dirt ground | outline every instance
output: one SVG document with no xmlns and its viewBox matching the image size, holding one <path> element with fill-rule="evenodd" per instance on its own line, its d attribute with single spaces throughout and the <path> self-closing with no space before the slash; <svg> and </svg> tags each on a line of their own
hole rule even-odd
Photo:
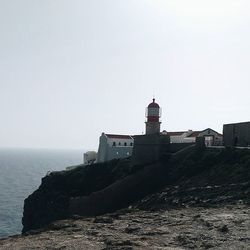
<svg viewBox="0 0 250 250">
<path fill-rule="evenodd" d="M 215 208 L 204 208 L 198 207 L 152 211 L 146 211 L 131 209 L 121 210 L 115 213 L 91 218 L 76 217 L 69 220 L 57 221 L 46 228 L 41 230 L 31 231 L 23 236 L 19 235 L 0 240 L 0 249 L 10 250 L 15 249 L 21 250 L 40 249 L 73 249 L 96 250 L 121 249 L 125 250 L 132 249 L 233 249 L 250 249 L 250 207 L 245 205 L 233 205 Z"/>
</svg>

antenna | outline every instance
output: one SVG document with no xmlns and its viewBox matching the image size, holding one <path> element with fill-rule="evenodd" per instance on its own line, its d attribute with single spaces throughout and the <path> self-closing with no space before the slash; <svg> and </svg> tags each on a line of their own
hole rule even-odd
<svg viewBox="0 0 250 250">
<path fill-rule="evenodd" d="M 155 102 L 155 94 L 153 94 L 153 102 Z"/>
</svg>

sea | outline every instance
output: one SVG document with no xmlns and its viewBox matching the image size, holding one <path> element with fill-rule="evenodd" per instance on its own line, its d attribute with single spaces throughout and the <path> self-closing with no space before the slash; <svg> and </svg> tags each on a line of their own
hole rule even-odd
<svg viewBox="0 0 250 250">
<path fill-rule="evenodd" d="M 40 186 L 41 182 L 41 178 L 45 176 L 49 172 L 54 171 L 65 170 L 67 166 L 77 165 L 82 163 L 83 159 L 83 150 L 60 150 L 38 149 L 0 149 L 0 239 L 11 235 L 20 234 L 22 229 L 22 223 L 21 223 L 23 211 L 24 200 Z"/>
</svg>

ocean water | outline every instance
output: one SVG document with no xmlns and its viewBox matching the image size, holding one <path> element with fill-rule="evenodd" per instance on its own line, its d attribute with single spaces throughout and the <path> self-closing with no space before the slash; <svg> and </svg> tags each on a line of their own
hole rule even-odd
<svg viewBox="0 0 250 250">
<path fill-rule="evenodd" d="M 48 171 L 65 170 L 66 166 L 75 165 L 82 163 L 82 159 L 83 151 L 71 150 L 49 150 L 27 149 L 0 149 L 0 238 L 21 233 L 22 226 L 21 222 L 23 210 L 24 199 L 39 187 L 41 183 L 41 178 L 46 175 Z"/>
</svg>

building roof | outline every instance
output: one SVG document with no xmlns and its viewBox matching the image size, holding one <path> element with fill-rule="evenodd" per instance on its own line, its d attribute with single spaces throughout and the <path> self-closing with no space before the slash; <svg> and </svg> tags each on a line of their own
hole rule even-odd
<svg viewBox="0 0 250 250">
<path fill-rule="evenodd" d="M 133 137 L 129 135 L 125 135 L 111 134 L 105 134 L 108 138 L 121 139 L 133 139 Z"/>
<path fill-rule="evenodd" d="M 203 131 L 193 131 L 190 135 L 186 136 L 189 137 L 196 137 Z"/>
<path fill-rule="evenodd" d="M 219 133 L 214 130 L 213 130 L 209 128 L 206 129 L 201 131 L 194 131 L 190 130 L 186 131 L 179 131 L 167 132 L 165 129 L 162 133 L 162 134 L 166 134 L 170 136 L 180 136 L 184 134 L 184 133 L 188 133 L 186 135 L 186 137 L 192 138 L 195 137 L 195 138 L 199 136 L 199 134 L 206 131 L 206 130 L 210 130 L 216 133 L 217 133 L 218 136 L 222 136 L 223 135 Z"/>
<path fill-rule="evenodd" d="M 218 136 L 222 136 L 223 135 L 214 130 L 210 128 L 207 128 L 207 129 L 200 131 L 194 131 L 189 135 L 186 137 L 198 137 L 200 133 L 205 132 L 203 131 L 209 130 L 214 132 L 218 134 Z"/>
<path fill-rule="evenodd" d="M 160 106 L 155 102 L 155 98 L 153 98 L 153 102 L 148 105 L 148 108 L 160 108 Z"/>
<path fill-rule="evenodd" d="M 245 124 L 250 124 L 250 121 L 245 121 L 247 122 L 240 122 L 232 123 L 224 124 L 224 126 L 230 125 L 234 125 Z"/>
<path fill-rule="evenodd" d="M 167 132 L 167 135 L 174 136 L 178 136 L 183 134 L 187 132 L 185 131 L 179 131 L 175 132 Z"/>
</svg>

